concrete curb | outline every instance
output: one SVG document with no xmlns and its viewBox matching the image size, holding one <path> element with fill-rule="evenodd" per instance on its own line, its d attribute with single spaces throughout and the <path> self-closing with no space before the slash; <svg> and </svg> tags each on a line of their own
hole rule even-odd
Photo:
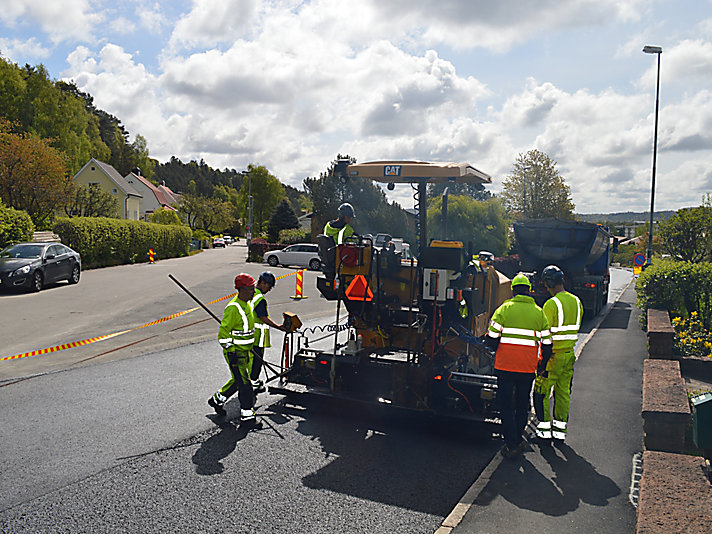
<svg viewBox="0 0 712 534">
<path fill-rule="evenodd" d="M 485 468 L 448 515 L 434 534 L 449 534 L 458 526 L 477 498 L 489 482 L 493 474 L 502 462 L 503 458 L 498 451 Z M 621 290 L 619 294 L 606 310 L 600 317 L 590 332 L 577 348 L 575 354 L 577 360 L 586 345 L 597 331 L 599 327 L 622 296 L 628 289 L 635 279 L 634 276 Z"/>
</svg>

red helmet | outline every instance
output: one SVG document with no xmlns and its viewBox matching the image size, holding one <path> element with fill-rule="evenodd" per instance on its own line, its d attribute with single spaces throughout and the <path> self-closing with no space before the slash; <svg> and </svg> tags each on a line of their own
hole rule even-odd
<svg viewBox="0 0 712 534">
<path fill-rule="evenodd" d="M 247 287 L 255 287 L 256 283 L 253 277 L 246 273 L 239 273 L 235 278 L 234 284 L 236 289 Z"/>
</svg>

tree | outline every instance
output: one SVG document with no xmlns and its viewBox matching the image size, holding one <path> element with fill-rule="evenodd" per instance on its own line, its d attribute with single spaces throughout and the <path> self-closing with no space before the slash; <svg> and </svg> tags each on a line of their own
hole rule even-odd
<svg viewBox="0 0 712 534">
<path fill-rule="evenodd" d="M 61 209 L 70 201 L 74 185 L 71 178 L 66 172 L 64 156 L 49 145 L 49 141 L 27 133 L 19 134 L 9 133 L 8 123 L 0 121 L 0 195 L 9 207 L 26 211 L 37 228 L 45 228 L 54 215 L 55 210 Z"/>
<path fill-rule="evenodd" d="M 232 216 L 232 208 L 229 202 L 221 201 L 217 199 L 210 199 L 190 194 L 185 194 L 178 209 L 179 213 L 184 217 L 191 230 L 203 230 L 209 234 L 214 234 L 221 233 L 234 224 L 234 220 Z"/>
<path fill-rule="evenodd" d="M 448 188 L 448 196 L 467 196 L 472 198 L 475 200 L 483 201 L 493 197 L 492 193 L 481 185 L 475 184 L 463 183 L 443 184 L 440 183 L 436 184 L 428 184 L 427 191 L 427 196 L 430 198 L 438 196 L 442 196 L 446 187 Z"/>
<path fill-rule="evenodd" d="M 704 200 L 701 206 L 693 208 L 684 208 L 677 211 L 673 216 L 659 224 L 659 234 L 663 242 L 663 249 L 675 259 L 696 263 L 706 261 L 712 261 L 712 195 L 708 194 Z"/>
<path fill-rule="evenodd" d="M 297 218 L 288 201 L 285 199 L 278 204 L 270 218 L 267 228 L 268 240 L 271 242 L 278 242 L 280 231 L 286 229 L 293 229 L 299 227 L 299 223 Z"/>
<path fill-rule="evenodd" d="M 73 196 L 71 200 L 65 207 L 65 213 L 70 217 L 74 216 L 85 217 L 101 217 L 118 218 L 120 215 L 120 205 L 118 200 L 112 194 L 101 189 L 98 184 L 91 183 L 86 186 L 75 186 Z"/>
<path fill-rule="evenodd" d="M 277 204 L 285 197 L 284 189 L 281 183 L 277 178 L 270 174 L 266 167 L 249 164 L 248 169 L 250 178 L 243 180 L 239 195 L 240 203 L 243 207 L 241 211 L 243 221 L 248 221 L 249 210 L 248 201 L 249 192 L 251 186 L 252 202 L 252 216 L 253 228 L 249 229 L 253 236 L 262 231 Z"/>
<path fill-rule="evenodd" d="M 150 214 L 148 218 L 148 222 L 166 225 L 181 225 L 183 224 L 175 210 L 160 207 Z"/>
<path fill-rule="evenodd" d="M 534 149 L 523 155 L 519 155 L 514 165 L 514 171 L 503 181 L 503 191 L 501 195 L 506 210 L 518 219 L 535 219 L 553 217 L 572 220 L 574 207 L 571 197 L 570 188 L 555 168 L 556 162 L 552 160 L 544 153 Z"/>
<path fill-rule="evenodd" d="M 471 243 L 473 254 L 484 249 L 498 256 L 504 255 L 509 248 L 508 229 L 508 221 L 501 201 L 496 198 L 491 198 L 484 201 L 477 201 L 467 196 L 448 196 L 447 219 L 447 239 L 462 241 L 466 248 Z M 436 197 L 431 200 L 427 211 L 429 238 L 442 238 L 442 197 Z"/>
</svg>

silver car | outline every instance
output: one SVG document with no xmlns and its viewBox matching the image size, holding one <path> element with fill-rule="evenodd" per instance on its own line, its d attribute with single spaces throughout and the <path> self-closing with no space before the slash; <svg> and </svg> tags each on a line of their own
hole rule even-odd
<svg viewBox="0 0 712 534">
<path fill-rule="evenodd" d="M 279 265 L 286 266 L 307 267 L 313 270 L 318 270 L 322 267 L 318 252 L 318 245 L 307 243 L 301 243 L 292 245 L 280 250 L 267 251 L 264 255 L 264 259 L 270 266 L 275 267 Z"/>
</svg>

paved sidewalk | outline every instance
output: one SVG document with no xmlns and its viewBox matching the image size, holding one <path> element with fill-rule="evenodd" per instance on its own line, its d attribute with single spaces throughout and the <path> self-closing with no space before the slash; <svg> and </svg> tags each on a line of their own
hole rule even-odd
<svg viewBox="0 0 712 534">
<path fill-rule="evenodd" d="M 537 534 L 579 532 L 634 533 L 636 524 L 635 509 L 630 500 L 631 475 L 634 455 L 642 450 L 641 394 L 643 361 L 646 357 L 646 337 L 639 324 L 639 311 L 635 306 L 635 290 L 631 285 L 615 305 L 583 350 L 576 365 L 567 443 L 541 444 L 532 438 L 528 452 L 516 460 L 505 460 L 498 454 L 458 505 L 463 516 L 455 528 L 449 528 L 446 521 L 437 533 L 506 533 L 533 532 Z"/>
</svg>

